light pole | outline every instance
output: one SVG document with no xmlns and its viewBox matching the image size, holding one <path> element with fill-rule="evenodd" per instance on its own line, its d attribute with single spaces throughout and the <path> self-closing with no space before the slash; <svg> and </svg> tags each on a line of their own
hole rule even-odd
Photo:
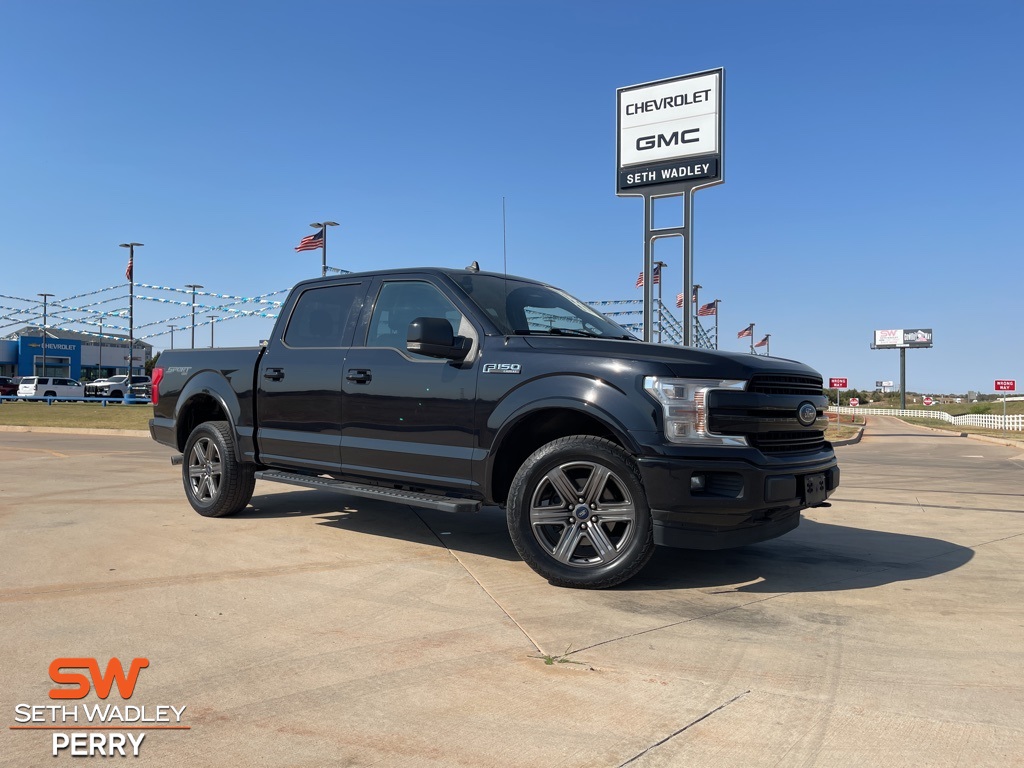
<svg viewBox="0 0 1024 768">
<path fill-rule="evenodd" d="M 103 326 L 104 316 L 101 316 L 99 320 L 99 354 L 97 370 L 97 378 L 103 378 L 102 367 L 103 336 Z"/>
<path fill-rule="evenodd" d="M 143 246 L 145 244 L 134 242 L 119 244 L 119 247 L 128 248 L 130 253 L 129 260 L 125 273 L 126 276 L 129 280 L 129 337 L 127 381 L 129 396 L 130 398 L 130 390 L 132 370 L 134 341 L 133 320 L 134 268 L 134 248 Z"/>
<path fill-rule="evenodd" d="M 209 315 L 207 316 L 210 321 L 211 329 L 210 327 L 211 332 L 211 336 L 210 347 L 213 348 L 214 346 L 214 321 L 219 317 L 216 315 Z"/>
<path fill-rule="evenodd" d="M 43 318 L 42 343 L 42 352 L 43 356 L 42 371 L 42 376 L 46 376 L 47 356 L 47 303 L 48 297 L 51 297 L 55 294 L 49 293 L 38 293 L 43 299 L 44 309 Z"/>
<path fill-rule="evenodd" d="M 175 349 L 174 348 L 174 331 L 176 330 L 176 326 L 171 325 L 169 326 L 168 326 L 170 330 L 171 340 L 171 350 Z"/>
<path fill-rule="evenodd" d="M 197 284 L 189 284 L 184 287 L 191 289 L 192 293 L 191 322 L 191 348 L 195 349 L 195 319 L 196 297 L 196 293 L 197 289 L 201 289 L 205 286 Z"/>
<path fill-rule="evenodd" d="M 327 272 L 327 248 L 326 244 L 327 240 L 326 232 L 328 226 L 338 226 L 338 223 L 333 221 L 326 221 L 322 222 L 315 222 L 310 224 L 311 227 L 323 230 L 322 243 L 322 276 L 326 276 Z"/>
</svg>

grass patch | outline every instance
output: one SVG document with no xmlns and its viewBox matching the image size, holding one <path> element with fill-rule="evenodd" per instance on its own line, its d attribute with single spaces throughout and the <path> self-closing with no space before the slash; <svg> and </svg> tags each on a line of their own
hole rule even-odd
<svg viewBox="0 0 1024 768">
<path fill-rule="evenodd" d="M 531 657 L 543 660 L 546 665 L 565 664 L 585 665 L 585 662 L 578 661 L 567 658 L 573 652 L 570 645 L 562 655 L 554 655 L 538 654 Z"/>
<path fill-rule="evenodd" d="M 4 400 L 0 403 L 0 425 L 10 426 L 87 428 L 149 431 L 149 420 L 153 414 L 153 407 L 149 405 L 109 405 L 105 407 L 100 403 L 79 402 L 75 403 L 55 403 L 48 405 L 44 402 L 32 402 Z"/>
<path fill-rule="evenodd" d="M 860 430 L 854 426 L 840 425 L 834 425 L 830 424 L 825 434 L 825 439 L 831 442 L 849 439 L 855 437 Z"/>
</svg>

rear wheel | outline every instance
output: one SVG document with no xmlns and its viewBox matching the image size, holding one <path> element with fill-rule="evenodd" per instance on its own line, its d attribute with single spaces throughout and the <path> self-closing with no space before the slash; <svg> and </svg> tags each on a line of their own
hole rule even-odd
<svg viewBox="0 0 1024 768">
<path fill-rule="evenodd" d="M 192 432 L 185 445 L 183 468 L 183 484 L 189 503 L 199 514 L 209 517 L 231 516 L 245 508 L 252 496 L 255 485 L 254 465 L 241 463 L 235 456 L 229 424 L 223 421 L 201 423 Z"/>
<path fill-rule="evenodd" d="M 607 588 L 626 581 L 642 569 L 654 552 L 652 519 L 639 473 L 632 458 L 614 442 L 591 436 L 573 436 L 556 440 L 542 447 L 524 462 L 513 481 L 508 504 L 508 524 L 513 542 L 526 563 L 554 585 L 581 588 Z"/>
</svg>

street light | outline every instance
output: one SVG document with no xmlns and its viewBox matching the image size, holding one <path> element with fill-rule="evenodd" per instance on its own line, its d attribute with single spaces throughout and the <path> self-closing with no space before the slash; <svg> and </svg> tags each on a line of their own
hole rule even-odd
<svg viewBox="0 0 1024 768">
<path fill-rule="evenodd" d="M 171 350 L 175 349 L 174 348 L 174 331 L 176 330 L 176 326 L 171 325 L 167 327 L 169 327 L 171 334 Z"/>
<path fill-rule="evenodd" d="M 55 295 L 51 293 L 37 293 L 43 298 L 44 310 L 43 316 L 42 347 L 43 360 L 42 367 L 42 375 L 46 377 L 47 355 L 47 298 Z"/>
<path fill-rule="evenodd" d="M 333 221 L 325 221 L 323 222 L 315 222 L 310 224 L 311 227 L 323 230 L 322 245 L 322 276 L 326 276 L 327 272 L 327 249 L 326 244 L 327 240 L 326 231 L 328 226 L 338 226 L 338 223 Z"/>
<path fill-rule="evenodd" d="M 133 330 L 134 266 L 134 248 L 143 246 L 145 244 L 134 242 L 119 244 L 119 247 L 128 248 L 130 253 L 128 265 L 125 272 L 126 276 L 129 280 L 129 339 L 127 380 L 130 400 L 130 389 L 132 370 L 134 341 Z"/>
<path fill-rule="evenodd" d="M 214 346 L 214 321 L 219 317 L 216 315 L 208 315 L 207 318 L 211 321 L 210 324 L 211 337 L 210 346 L 212 349 Z"/>
<path fill-rule="evenodd" d="M 191 289 L 192 293 L 191 324 L 191 348 L 195 349 L 195 319 L 196 293 L 197 289 L 201 289 L 205 286 L 197 284 L 188 284 L 184 287 Z"/>
</svg>

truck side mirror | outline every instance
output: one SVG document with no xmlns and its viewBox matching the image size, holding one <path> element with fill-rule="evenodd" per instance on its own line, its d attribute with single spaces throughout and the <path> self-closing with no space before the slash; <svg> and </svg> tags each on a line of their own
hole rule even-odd
<svg viewBox="0 0 1024 768">
<path fill-rule="evenodd" d="M 407 334 L 407 349 L 411 352 L 429 356 L 453 360 L 463 360 L 468 353 L 468 346 L 461 337 L 457 342 L 450 322 L 446 318 L 418 317 L 409 324 Z"/>
</svg>

